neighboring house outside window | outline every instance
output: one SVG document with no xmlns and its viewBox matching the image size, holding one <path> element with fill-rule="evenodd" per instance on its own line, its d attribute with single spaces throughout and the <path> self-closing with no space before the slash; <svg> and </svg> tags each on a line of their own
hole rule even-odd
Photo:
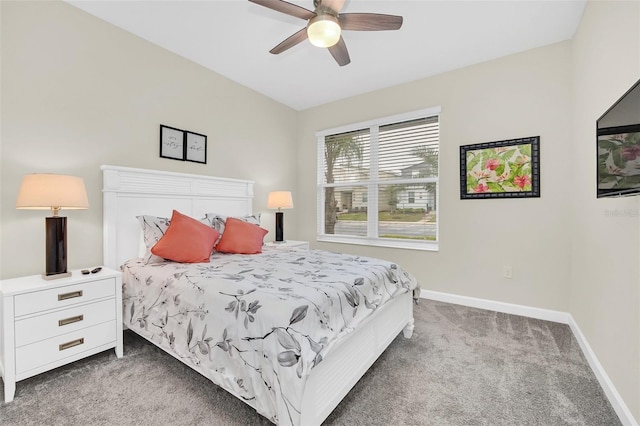
<svg viewBox="0 0 640 426">
<path fill-rule="evenodd" d="M 325 241 L 432 250 L 438 249 L 438 201 L 439 108 L 424 110 L 323 131 L 316 134 L 318 142 L 318 241 Z"/>
</svg>

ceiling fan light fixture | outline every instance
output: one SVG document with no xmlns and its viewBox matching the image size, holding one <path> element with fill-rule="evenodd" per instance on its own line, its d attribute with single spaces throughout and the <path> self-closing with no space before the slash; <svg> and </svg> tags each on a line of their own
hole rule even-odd
<svg viewBox="0 0 640 426">
<path fill-rule="evenodd" d="M 315 46 L 320 47 L 330 47 L 336 44 L 340 40 L 341 32 L 341 28 L 336 17 L 329 14 L 322 14 L 316 16 L 309 20 L 307 28 L 307 33 L 309 41 Z"/>
</svg>

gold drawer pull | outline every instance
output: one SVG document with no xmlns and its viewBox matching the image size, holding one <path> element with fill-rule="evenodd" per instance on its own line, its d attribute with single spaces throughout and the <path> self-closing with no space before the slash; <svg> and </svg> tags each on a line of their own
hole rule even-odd
<svg viewBox="0 0 640 426">
<path fill-rule="evenodd" d="M 80 345 L 84 343 L 84 338 L 81 338 L 65 343 L 59 345 L 59 351 L 61 351 Z"/>
<path fill-rule="evenodd" d="M 83 296 L 83 291 L 81 290 L 77 291 L 71 292 L 70 293 L 60 294 L 58 296 L 58 301 L 61 301 L 69 299 Z"/>
<path fill-rule="evenodd" d="M 58 322 L 60 327 L 61 326 L 62 326 L 70 324 L 81 321 L 83 321 L 83 315 L 79 315 L 77 316 L 59 320 Z"/>
</svg>

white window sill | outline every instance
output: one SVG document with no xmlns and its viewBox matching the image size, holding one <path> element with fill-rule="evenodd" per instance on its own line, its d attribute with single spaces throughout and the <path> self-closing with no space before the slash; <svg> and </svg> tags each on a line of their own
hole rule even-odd
<svg viewBox="0 0 640 426">
<path fill-rule="evenodd" d="M 378 239 L 362 237 L 356 237 L 340 235 L 341 236 L 331 235 L 318 235 L 317 240 L 319 242 L 341 243 L 348 244 L 374 246 L 381 247 L 429 251 L 439 251 L 439 243 L 435 241 L 402 240 L 394 239 Z"/>
</svg>

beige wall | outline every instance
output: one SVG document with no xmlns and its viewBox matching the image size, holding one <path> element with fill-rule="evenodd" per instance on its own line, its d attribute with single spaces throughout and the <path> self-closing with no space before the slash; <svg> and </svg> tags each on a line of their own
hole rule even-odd
<svg viewBox="0 0 640 426">
<path fill-rule="evenodd" d="M 43 272 L 44 266 L 44 211 L 15 210 L 14 205 L 19 185 L 24 174 L 35 172 L 54 172 L 83 176 L 87 186 L 90 209 L 85 211 L 67 211 L 68 223 L 69 268 L 79 268 L 102 263 L 102 226 L 101 163 L 256 180 L 254 210 L 263 213 L 263 224 L 273 232 L 273 213 L 265 208 L 267 191 L 280 189 L 295 190 L 296 112 L 208 70 L 132 35 L 62 2 L 2 2 L 1 6 L 2 56 L 1 188 L 2 237 L 0 251 L 0 277 L 5 278 Z M 159 158 L 159 127 L 160 123 L 208 135 L 208 161 L 206 165 Z M 295 229 L 295 215 L 287 215 L 287 231 Z"/>
<path fill-rule="evenodd" d="M 303 200 L 298 209 L 300 238 L 315 241 L 316 217 L 316 131 L 385 116 L 441 105 L 440 210 L 440 252 L 433 252 L 367 247 L 342 244 L 314 243 L 315 247 L 365 254 L 395 260 L 416 275 L 425 289 L 552 309 L 568 310 L 568 296 L 570 235 L 566 231 L 570 205 L 567 195 L 566 170 L 570 144 L 570 56 L 570 42 L 565 42 L 403 85 L 328 104 L 302 112 L 299 121 L 299 187 Z M 541 136 L 541 199 L 459 200 L 459 145 L 537 135 Z M 503 266 L 513 266 L 513 279 L 502 279 Z"/>
<path fill-rule="evenodd" d="M 588 4 L 573 43 L 574 84 L 574 119 L 572 145 L 573 170 L 571 183 L 573 204 L 572 225 L 572 274 L 569 309 L 607 373 L 636 419 L 640 420 L 640 197 L 605 199 L 595 199 L 596 166 L 595 121 L 640 78 L 640 2 L 592 2 Z"/>
</svg>

